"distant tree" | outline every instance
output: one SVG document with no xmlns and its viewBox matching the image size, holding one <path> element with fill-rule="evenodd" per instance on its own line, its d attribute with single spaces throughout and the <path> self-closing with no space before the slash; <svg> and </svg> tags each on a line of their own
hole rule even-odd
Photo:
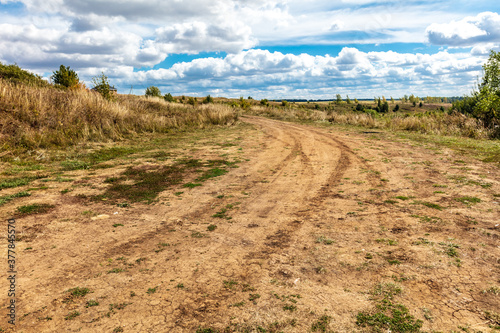
<svg viewBox="0 0 500 333">
<path fill-rule="evenodd" d="M 359 103 L 357 99 L 355 97 L 354 102 L 356 104 L 358 104 Z"/>
<path fill-rule="evenodd" d="M 414 108 L 415 106 L 416 108 L 416 101 L 414 101 L 412 103 Z"/>
<path fill-rule="evenodd" d="M 175 100 L 173 96 L 169 93 L 168 93 L 164 95 L 164 99 L 169 102 L 175 102 Z"/>
<path fill-rule="evenodd" d="M 382 103 L 381 107 L 380 112 L 385 113 L 387 113 L 389 110 L 389 106 L 387 102 L 388 101 L 386 101 Z"/>
<path fill-rule="evenodd" d="M 382 96 L 382 103 L 385 103 L 386 101 L 386 100 L 385 96 Z"/>
<path fill-rule="evenodd" d="M 78 75 L 74 70 L 70 69 L 70 66 L 66 67 L 64 65 L 60 65 L 60 66 L 59 70 L 53 72 L 53 74 L 51 77 L 54 83 L 68 88 L 73 87 L 78 87 L 79 83 L 80 83 Z"/>
<path fill-rule="evenodd" d="M 399 111 L 400 107 L 399 108 L 399 104 L 396 104 L 394 110 L 395 112 Z"/>
<path fill-rule="evenodd" d="M 346 95 L 346 102 L 347 104 L 351 104 L 351 101 L 348 95 Z"/>
<path fill-rule="evenodd" d="M 419 104 L 420 109 L 421 107 L 422 109 L 423 104 L 421 101 Z"/>
<path fill-rule="evenodd" d="M 356 111 L 364 111 L 364 106 L 360 104 L 357 104 L 356 107 Z"/>
<path fill-rule="evenodd" d="M 94 90 L 100 93 L 104 98 L 108 100 L 112 100 L 113 96 L 111 92 L 111 87 L 109 83 L 108 78 L 103 72 L 101 75 L 92 78 L 93 87 L 93 91 Z"/>
<path fill-rule="evenodd" d="M 249 100 L 253 100 L 254 99 L 250 96 L 249 95 L 247 99 Z"/>
<path fill-rule="evenodd" d="M 342 101 L 342 98 L 340 94 L 337 94 L 336 97 L 336 101 L 339 105 Z"/>
<path fill-rule="evenodd" d="M 213 98 L 209 95 L 207 95 L 205 99 L 201 102 L 204 104 L 214 103 L 212 102 L 214 102 Z"/>
<path fill-rule="evenodd" d="M 394 98 L 391 96 L 390 99 L 392 104 L 396 103 L 395 102 Z"/>
<path fill-rule="evenodd" d="M 260 102 L 261 105 L 265 106 L 269 106 L 269 103 L 267 99 L 262 99 Z"/>
<path fill-rule="evenodd" d="M 161 92 L 159 88 L 155 86 L 151 86 L 146 89 L 145 94 L 146 97 L 156 97 L 161 98 L 162 96 Z"/>
<path fill-rule="evenodd" d="M 283 107 L 287 107 L 289 105 L 288 101 L 284 100 L 282 100 L 282 105 Z"/>
</svg>

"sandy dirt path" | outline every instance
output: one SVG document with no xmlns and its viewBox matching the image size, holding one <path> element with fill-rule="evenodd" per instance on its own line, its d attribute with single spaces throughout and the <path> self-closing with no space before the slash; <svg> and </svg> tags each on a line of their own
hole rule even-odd
<svg viewBox="0 0 500 333">
<path fill-rule="evenodd" d="M 27 248 L 18 261 L 18 332 L 190 332 L 215 330 L 233 332 L 309 332 L 320 319 L 328 317 L 328 329 L 337 332 L 371 331 L 355 323 L 358 312 L 373 313 L 379 288 L 400 288 L 395 302 L 405 305 L 414 317 L 423 321 L 423 330 L 449 331 L 460 326 L 482 331 L 493 325 L 500 310 L 499 173 L 496 166 L 457 156 L 450 150 L 384 138 L 384 133 L 336 132 L 331 129 L 288 123 L 256 117 L 244 117 L 242 121 L 254 127 L 241 133 L 241 152 L 235 146 L 232 152 L 247 159 L 229 173 L 175 196 L 176 189 L 168 189 L 154 205 L 135 205 L 123 210 L 103 203 L 82 202 L 76 195 L 61 196 L 59 188 L 39 195 L 38 199 L 50 200 L 57 206 L 51 213 L 24 217 L 16 222 L 26 235 L 17 248 Z M 91 174 L 75 172 L 74 177 L 105 189 L 104 178 L 123 172 L 123 166 Z M 207 159 L 216 155 L 206 146 L 194 153 L 197 158 Z M 87 288 L 91 293 L 72 297 L 68 289 Z M 87 217 L 79 213 L 88 210 L 99 211 L 99 215 Z M 476 203 L 466 202 L 465 196 L 481 199 Z M 6 292 L 1 292 L 2 305 L 8 302 Z M 0 314 L 4 318 L 8 312 L 3 305 Z M 9 289 L 4 278 L 0 290 Z M 7 331 L 13 329 L 2 322 L 1 327 Z"/>
</svg>

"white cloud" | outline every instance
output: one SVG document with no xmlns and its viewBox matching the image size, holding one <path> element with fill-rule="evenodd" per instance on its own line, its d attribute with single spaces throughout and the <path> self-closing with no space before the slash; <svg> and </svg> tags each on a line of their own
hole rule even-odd
<svg viewBox="0 0 500 333">
<path fill-rule="evenodd" d="M 347 94 L 357 97 L 370 97 L 381 94 L 399 96 L 409 93 L 421 95 L 436 95 L 437 90 L 444 95 L 460 95 L 470 91 L 486 57 L 475 57 L 468 53 L 456 53 L 440 52 L 434 55 L 420 54 L 407 54 L 392 52 L 363 52 L 353 48 L 345 48 L 335 57 L 327 56 L 295 55 L 256 49 L 250 50 L 220 58 L 206 58 L 175 64 L 169 69 L 152 70 L 134 73 L 127 80 L 142 82 L 143 86 L 156 85 L 167 91 L 174 93 L 185 93 L 189 91 L 196 91 L 201 95 L 216 92 L 229 97 L 238 97 L 243 89 L 257 97 L 278 98 L 297 98 L 301 97 L 316 98 L 331 98 L 337 93 Z"/>
<path fill-rule="evenodd" d="M 222 51 L 230 53 L 235 53 L 245 49 L 250 48 L 256 45 L 256 40 L 251 37 L 251 29 L 247 26 L 240 24 L 223 24 L 217 25 L 200 22 L 192 22 L 190 23 L 178 24 L 171 26 L 157 29 L 156 32 L 157 37 L 156 41 L 169 53 L 185 53 L 194 54 L 192 53 Z"/>
<path fill-rule="evenodd" d="M 500 43 L 500 14 L 489 12 L 483 12 L 474 17 L 467 17 L 459 21 L 453 21 L 449 23 L 439 24 L 431 24 L 426 30 L 426 34 L 429 41 L 433 44 L 439 45 L 460 46 L 472 46 L 483 43 Z"/>
</svg>

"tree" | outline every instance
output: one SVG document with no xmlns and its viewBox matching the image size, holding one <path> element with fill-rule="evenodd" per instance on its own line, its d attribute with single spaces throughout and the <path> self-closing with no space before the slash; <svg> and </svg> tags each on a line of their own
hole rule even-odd
<svg viewBox="0 0 500 333">
<path fill-rule="evenodd" d="M 336 101 L 339 105 L 342 101 L 342 98 L 340 94 L 337 94 L 336 97 Z"/>
<path fill-rule="evenodd" d="M 78 87 L 79 83 L 80 83 L 78 75 L 74 70 L 70 69 L 70 66 L 66 67 L 64 65 L 60 65 L 60 66 L 59 70 L 53 72 L 53 74 L 51 78 L 54 82 L 54 83 L 67 88 L 74 87 Z"/>
<path fill-rule="evenodd" d="M 100 75 L 92 78 L 93 87 L 93 91 L 94 90 L 100 93 L 104 98 L 108 100 L 112 100 L 113 98 L 112 94 L 111 93 L 111 88 L 108 79 L 108 77 L 103 73 Z"/>
<path fill-rule="evenodd" d="M 351 101 L 348 95 L 346 95 L 346 102 L 347 104 L 351 104 Z"/>
<path fill-rule="evenodd" d="M 475 109 L 475 116 L 485 121 L 486 126 L 497 125 L 500 123 L 500 52 L 496 52 L 492 50 L 488 60 L 483 66 L 484 75 L 481 83 L 479 86 L 478 103 Z"/>
<path fill-rule="evenodd" d="M 161 92 L 159 88 L 155 86 L 151 86 L 146 89 L 145 94 L 146 97 L 156 97 L 161 98 L 162 96 Z"/>
</svg>

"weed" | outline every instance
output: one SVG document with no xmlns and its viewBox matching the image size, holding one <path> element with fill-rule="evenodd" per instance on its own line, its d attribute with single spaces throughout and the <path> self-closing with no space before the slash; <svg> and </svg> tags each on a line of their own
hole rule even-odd
<svg viewBox="0 0 500 333">
<path fill-rule="evenodd" d="M 315 242 L 318 243 L 322 243 L 326 245 L 330 245 L 334 243 L 334 241 L 330 239 L 325 237 L 326 236 L 319 236 L 316 240 Z"/>
<path fill-rule="evenodd" d="M 116 228 L 116 227 L 123 226 L 125 225 L 119 223 L 111 225 Z"/>
<path fill-rule="evenodd" d="M 387 260 L 390 265 L 398 265 L 402 263 L 399 260 L 395 259 L 389 259 Z"/>
<path fill-rule="evenodd" d="M 75 298 L 78 298 L 83 297 L 89 293 L 91 293 L 91 290 L 87 288 L 74 287 L 76 288 L 72 288 L 66 291 L 67 293 L 68 291 L 69 295 L 64 302 L 67 303 L 71 301 Z"/>
<path fill-rule="evenodd" d="M 245 302 L 243 301 L 236 303 L 231 305 L 231 307 L 240 307 L 244 306 Z"/>
<path fill-rule="evenodd" d="M 196 333 L 218 333 L 219 331 L 213 328 L 203 328 L 200 326 L 196 331 Z"/>
<path fill-rule="evenodd" d="M 176 285 L 176 288 L 181 289 L 185 288 L 183 283 L 180 283 Z"/>
<path fill-rule="evenodd" d="M 106 273 L 109 273 L 107 274 L 118 273 L 123 272 L 124 270 L 120 268 L 114 268 Z"/>
<path fill-rule="evenodd" d="M 314 332 L 327 332 L 327 329 L 332 317 L 325 315 L 323 315 L 315 322 L 311 325 L 311 331 Z"/>
<path fill-rule="evenodd" d="M 95 306 L 98 306 L 99 304 L 100 303 L 94 300 L 90 300 L 88 301 L 87 302 L 85 307 L 87 308 Z"/>
<path fill-rule="evenodd" d="M 119 326 L 119 327 L 114 328 L 112 332 L 115 333 L 124 332 L 124 331 L 123 327 Z"/>
<path fill-rule="evenodd" d="M 147 293 L 148 294 L 152 294 L 156 292 L 158 287 L 157 285 L 156 287 L 152 288 L 148 288 Z"/>
<path fill-rule="evenodd" d="M 238 284 L 239 283 L 233 280 L 224 280 L 223 283 L 225 288 L 228 289 L 232 289 L 233 287 L 234 286 Z"/>
<path fill-rule="evenodd" d="M 213 215 L 212 216 L 212 217 L 219 218 L 227 219 L 231 219 L 232 218 L 226 215 L 226 214 L 228 210 L 229 209 L 223 208 L 221 210 L 217 212 Z"/>
<path fill-rule="evenodd" d="M 262 296 L 258 294 L 250 294 L 249 297 L 249 301 L 254 302 L 252 303 L 256 304 L 256 300 L 260 298 Z"/>
<path fill-rule="evenodd" d="M 63 318 L 66 320 L 71 320 L 75 318 L 80 315 L 80 312 L 76 311 L 73 311 L 68 314 L 68 315 Z"/>
<path fill-rule="evenodd" d="M 207 229 L 209 231 L 214 231 L 217 227 L 218 226 L 212 224 L 208 226 Z"/>
<path fill-rule="evenodd" d="M 394 246 L 398 244 L 397 241 L 389 239 L 376 239 L 376 242 L 379 243 L 383 243 L 387 245 Z"/>
<path fill-rule="evenodd" d="M 196 238 L 201 238 L 206 237 L 206 235 L 200 232 L 193 232 L 191 235 L 191 237 Z"/>
<path fill-rule="evenodd" d="M 370 253 L 366 253 L 365 258 L 365 259 L 369 259 L 368 260 L 373 258 L 373 255 Z"/>
<path fill-rule="evenodd" d="M 290 311 L 292 312 L 296 310 L 297 308 L 297 306 L 291 304 L 287 304 L 283 306 L 283 310 L 286 311 Z"/>
<path fill-rule="evenodd" d="M 494 286 L 491 287 L 487 289 L 482 291 L 483 294 L 487 294 L 485 293 L 496 295 L 500 295 L 500 287 Z"/>
<path fill-rule="evenodd" d="M 384 203 L 391 204 L 395 204 L 398 202 L 395 200 L 385 200 Z"/>
<path fill-rule="evenodd" d="M 404 201 L 409 200 L 409 197 L 403 196 L 397 196 L 394 198 Z"/>
</svg>

